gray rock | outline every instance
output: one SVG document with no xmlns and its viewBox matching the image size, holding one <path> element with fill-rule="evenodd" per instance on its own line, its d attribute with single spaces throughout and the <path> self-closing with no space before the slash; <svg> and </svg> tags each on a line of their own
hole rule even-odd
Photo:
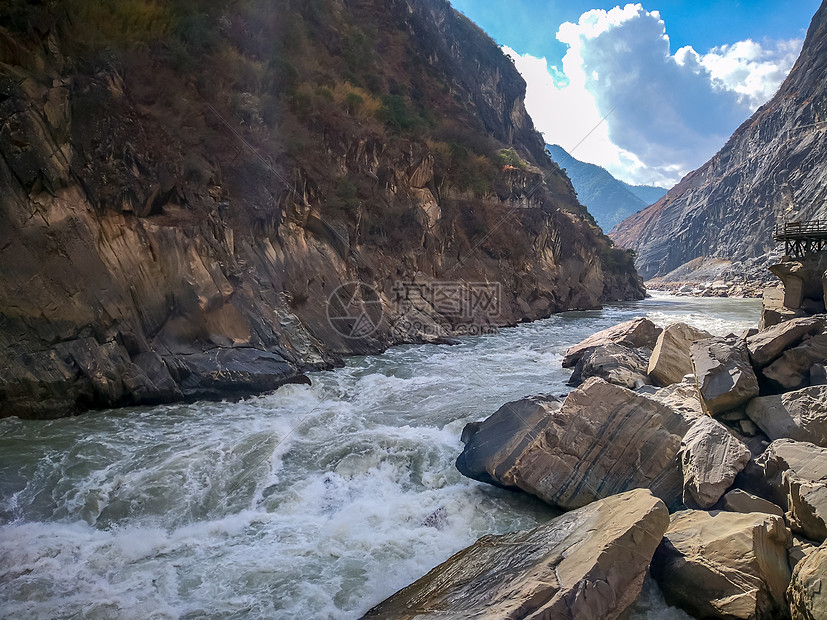
<svg viewBox="0 0 827 620">
<path fill-rule="evenodd" d="M 778 503 L 786 509 L 786 518 L 792 530 L 800 533 L 814 541 L 823 541 L 827 535 L 827 450 L 808 442 L 798 442 L 788 439 L 780 439 L 772 442 L 762 455 L 755 460 L 755 464 L 761 472 Z"/>
<path fill-rule="evenodd" d="M 768 365 L 781 355 L 785 350 L 796 345 L 806 336 L 814 335 L 823 331 L 825 323 L 823 317 L 807 317 L 793 319 L 770 327 L 747 339 L 750 357 L 756 368 L 762 368 Z"/>
<path fill-rule="evenodd" d="M 592 347 L 613 343 L 632 348 L 646 348 L 653 349 L 661 329 L 645 317 L 639 317 L 629 321 L 610 327 L 595 334 L 568 349 L 562 362 L 564 368 L 574 367 L 586 351 Z"/>
<path fill-rule="evenodd" d="M 707 509 L 713 506 L 733 483 L 738 473 L 742 471 L 751 458 L 751 452 L 745 444 L 734 437 L 723 424 L 707 416 L 699 417 L 686 434 L 681 442 L 680 457 L 683 475 L 683 500 L 686 507 Z"/>
<path fill-rule="evenodd" d="M 746 342 L 736 338 L 712 338 L 696 342 L 691 346 L 690 353 L 703 408 L 712 415 L 725 412 L 740 406 L 759 394 L 758 380 L 750 363 Z"/>
<path fill-rule="evenodd" d="M 667 325 L 659 335 L 648 365 L 647 372 L 655 383 L 661 385 L 669 385 L 681 381 L 686 374 L 694 372 L 690 357 L 690 348 L 693 342 L 712 337 L 710 333 L 679 322 Z"/>
<path fill-rule="evenodd" d="M 438 566 L 421 578 L 368 611 L 363 617 L 402 620 L 417 618 L 508 618 L 516 620 L 531 618 L 574 618 L 615 619 L 634 603 L 641 590 L 647 566 L 669 523 L 668 511 L 662 502 L 644 490 L 636 490 L 604 499 L 565 514 L 529 531 L 484 537 Z"/>
<path fill-rule="evenodd" d="M 651 383 L 647 373 L 650 351 L 646 349 L 635 349 L 612 343 L 588 348 L 576 365 L 574 373 L 569 381 L 569 385 L 577 386 L 590 377 L 598 377 L 617 385 L 631 389 L 635 389 Z"/>
<path fill-rule="evenodd" d="M 827 447 L 827 385 L 819 385 L 781 394 L 756 398 L 749 402 L 745 412 L 771 440 L 786 438 L 804 442 L 808 441 L 823 447 Z"/>
<path fill-rule="evenodd" d="M 497 486 L 515 489 L 520 488 L 515 485 L 502 482 L 507 473 L 514 465 L 529 443 L 536 440 L 548 423 L 548 417 L 562 405 L 559 400 L 552 396 L 535 396 L 507 403 L 484 421 L 467 424 L 463 430 L 461 438 L 466 447 L 456 460 L 456 467 L 465 476 Z"/>
<path fill-rule="evenodd" d="M 530 416 L 525 427 L 531 428 L 529 441 L 514 440 L 520 451 L 511 449 L 511 444 L 501 449 L 502 440 L 494 431 L 483 433 L 481 428 L 466 446 L 457 463 L 476 463 L 472 470 L 486 474 L 472 477 L 485 481 L 494 476 L 501 486 L 521 489 L 563 509 L 579 508 L 593 501 L 636 488 L 648 488 L 670 506 L 680 506 L 683 484 L 678 457 L 681 439 L 697 417 L 676 410 L 655 399 L 606 382 L 598 378 L 592 378 L 570 393 L 559 410 L 550 410 L 542 421 Z M 486 446 L 490 440 L 492 445 L 487 459 L 479 459 L 479 446 Z M 498 412 L 499 417 L 509 417 L 506 413 Z M 530 432 L 523 429 L 523 437 Z"/>
<path fill-rule="evenodd" d="M 794 390 L 810 384 L 811 368 L 816 364 L 822 364 L 827 362 L 827 334 L 820 334 L 807 339 L 801 344 L 793 348 L 785 350 L 782 355 L 762 370 L 763 376 L 771 381 L 774 387 L 785 391 Z"/>
</svg>

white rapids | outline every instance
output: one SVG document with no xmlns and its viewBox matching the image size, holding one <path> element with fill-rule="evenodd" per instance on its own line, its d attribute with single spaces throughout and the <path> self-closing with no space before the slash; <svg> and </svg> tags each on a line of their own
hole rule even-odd
<svg viewBox="0 0 827 620">
<path fill-rule="evenodd" d="M 680 319 L 721 335 L 757 325 L 761 301 L 679 298 L 657 293 L 653 298 L 596 311 L 570 312 L 489 335 L 463 338 L 458 346 L 400 346 L 380 355 L 350 358 L 344 368 L 312 374 L 313 386 L 287 386 L 273 393 L 235 403 L 201 403 L 95 412 L 57 421 L 0 420 L 0 616 L 7 618 L 236 618 L 353 619 L 484 534 L 530 528 L 558 513 L 537 500 L 466 479 L 455 470 L 454 460 L 461 451 L 460 433 L 466 422 L 485 418 L 506 402 L 537 393 L 565 394 L 569 373 L 559 366 L 566 347 L 605 327 L 644 314 L 661 324 Z M 632 618 L 686 617 L 665 605 L 655 585 L 649 584 Z"/>
</svg>

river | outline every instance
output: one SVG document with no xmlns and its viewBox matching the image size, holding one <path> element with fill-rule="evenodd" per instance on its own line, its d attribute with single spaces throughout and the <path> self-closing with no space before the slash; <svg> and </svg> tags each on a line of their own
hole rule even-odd
<svg viewBox="0 0 827 620">
<path fill-rule="evenodd" d="M 380 355 L 350 358 L 344 368 L 312 374 L 312 386 L 298 385 L 236 403 L 198 403 L 94 412 L 55 421 L 0 420 L 0 616 L 7 618 L 231 618 L 352 619 L 483 535 L 528 528 L 558 514 L 537 500 L 466 479 L 455 470 L 454 460 L 461 451 L 460 433 L 466 422 L 485 418 L 507 401 L 538 393 L 565 394 L 569 372 L 559 367 L 565 348 L 598 330 L 643 314 L 661 325 L 678 319 L 722 335 L 757 325 L 759 300 L 677 298 L 655 292 L 654 298 L 593 311 L 568 312 L 489 335 L 463 338 L 456 346 L 401 346 Z M 632 617 L 661 617 L 665 611 L 655 588 L 647 585 L 647 596 Z"/>
</svg>

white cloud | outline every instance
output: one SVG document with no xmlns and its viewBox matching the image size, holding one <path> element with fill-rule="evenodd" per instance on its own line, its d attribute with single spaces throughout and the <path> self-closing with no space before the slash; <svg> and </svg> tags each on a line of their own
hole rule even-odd
<svg viewBox="0 0 827 620">
<path fill-rule="evenodd" d="M 639 3 L 607 10 L 593 10 L 582 14 L 577 24 L 567 22 L 560 26 L 556 38 L 570 47 L 560 67 L 550 66 L 546 60 L 504 48 L 528 83 L 526 107 L 548 143 L 558 143 L 578 158 L 604 166 L 615 175 L 630 182 L 670 185 L 711 157 L 754 109 L 771 97 L 795 60 L 802 41 L 783 41 L 763 45 L 747 39 L 700 54 L 689 46 L 671 54 L 665 25 L 657 11 L 645 11 Z"/>
</svg>

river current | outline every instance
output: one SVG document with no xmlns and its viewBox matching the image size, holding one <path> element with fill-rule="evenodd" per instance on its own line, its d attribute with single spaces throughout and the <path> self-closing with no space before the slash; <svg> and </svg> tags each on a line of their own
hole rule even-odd
<svg viewBox="0 0 827 620">
<path fill-rule="evenodd" d="M 312 386 L 298 385 L 236 403 L 199 403 L 95 412 L 56 421 L 0 420 L 0 618 L 229 618 L 350 619 L 360 615 L 482 535 L 529 528 L 558 514 L 538 500 L 466 479 L 457 472 L 453 462 L 462 449 L 460 434 L 465 423 L 487 417 L 506 402 L 537 393 L 565 394 L 569 371 L 560 368 L 567 347 L 603 328 L 643 314 L 662 325 L 679 319 L 721 335 L 757 325 L 760 300 L 676 298 L 656 292 L 652 298 L 595 311 L 568 312 L 489 335 L 462 338 L 456 346 L 401 346 L 380 355 L 350 358 L 344 368 L 312 374 Z M 676 610 L 667 610 L 656 588 L 649 583 L 633 618 L 682 617 Z"/>
</svg>

